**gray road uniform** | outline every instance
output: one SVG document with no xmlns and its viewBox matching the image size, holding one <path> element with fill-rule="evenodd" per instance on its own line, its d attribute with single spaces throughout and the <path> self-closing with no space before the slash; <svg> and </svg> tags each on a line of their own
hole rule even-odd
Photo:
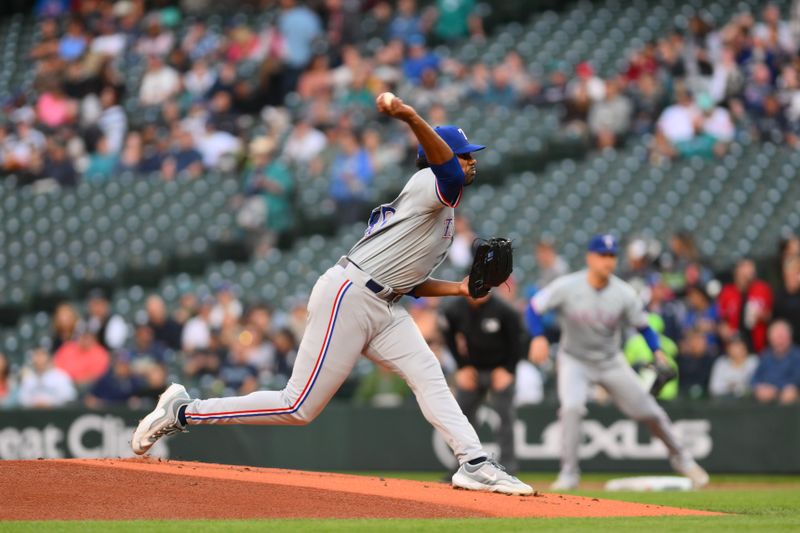
<svg viewBox="0 0 800 533">
<path fill-rule="evenodd" d="M 349 374 L 361 354 L 401 375 L 413 391 L 425 417 L 444 437 L 461 463 L 486 456 L 476 433 L 460 409 L 447 385 L 439 363 L 406 310 L 396 303 L 401 296 L 426 280 L 445 258 L 453 237 L 454 208 L 460 199 L 461 186 L 444 196 L 435 173 L 429 168 L 415 172 L 395 201 L 380 206 L 373 211 L 363 238 L 343 258 L 320 277 L 310 294 L 308 324 L 299 348 L 292 375 L 284 391 L 257 391 L 246 396 L 192 401 L 184 413 L 189 424 L 272 424 L 299 425 L 308 423 L 320 413 Z"/>
<path fill-rule="evenodd" d="M 647 317 L 641 302 L 631 286 L 616 276 L 611 277 L 607 286 L 598 291 L 588 283 L 586 269 L 556 279 L 532 298 L 531 306 L 538 315 L 554 310 L 562 333 L 557 356 L 558 391 L 562 429 L 562 457 L 561 476 L 570 479 L 579 478 L 578 448 L 581 441 L 581 421 L 586 412 L 586 404 L 590 386 L 595 383 L 603 386 L 623 413 L 629 417 L 645 424 L 668 448 L 674 468 L 692 460 L 676 438 L 667 414 L 645 389 L 621 352 L 622 332 L 626 326 L 641 328 L 647 327 Z"/>
</svg>

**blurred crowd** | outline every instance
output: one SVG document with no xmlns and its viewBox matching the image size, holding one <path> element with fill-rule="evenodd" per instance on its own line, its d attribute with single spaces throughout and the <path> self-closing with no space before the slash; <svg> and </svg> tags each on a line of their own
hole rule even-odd
<svg viewBox="0 0 800 533">
<path fill-rule="evenodd" d="M 0 354 L 0 402 L 3 406 L 52 407 L 79 401 L 91 408 L 124 405 L 135 408 L 153 402 L 171 379 L 186 383 L 195 395 L 241 395 L 263 388 L 280 389 L 288 381 L 306 322 L 306 303 L 299 299 L 289 309 L 275 310 L 268 303 L 248 301 L 238 295 L 237 288 L 222 282 L 211 295 L 185 290 L 176 308 L 169 310 L 160 296 L 150 295 L 132 324 L 113 312 L 106 296 L 100 291 L 91 292 L 84 315 L 67 302 L 55 310 L 51 343 L 29 353 L 23 367 L 12 372 L 8 360 Z M 731 272 L 714 273 L 705 266 L 689 234 L 674 234 L 666 247 L 645 238 L 631 238 L 619 262 L 618 274 L 637 288 L 667 356 L 678 371 L 678 378 L 665 387 L 659 400 L 752 398 L 761 403 L 796 404 L 800 385 L 800 237 L 785 238 L 776 257 L 759 265 L 744 257 Z M 403 302 L 453 384 L 466 356 L 458 343 L 443 330 L 449 310 L 456 305 L 454 299 L 406 298 Z M 401 378 L 362 358 L 337 395 L 338 399 L 376 406 L 394 406 L 414 398 Z M 552 239 L 543 239 L 535 245 L 539 276 L 531 286 L 521 286 L 513 279 L 492 293 L 517 310 L 521 331 L 526 307 L 535 291 L 570 270 Z M 553 361 L 538 368 L 526 360 L 523 349 L 508 366 L 516 376 L 514 404 L 532 404 L 555 398 Z M 457 237 L 448 259 L 454 268 L 469 269 L 473 236 L 468 221 L 459 216 Z M 652 361 L 652 354 L 635 330 L 629 332 L 623 348 L 625 355 L 637 371 Z M 546 332 L 557 351 L 558 325 L 545 315 Z M 602 402 L 606 397 L 599 388 L 593 398 Z"/>
<path fill-rule="evenodd" d="M 192 178 L 208 172 L 239 172 L 242 191 L 233 204 L 239 226 L 253 234 L 256 252 L 263 254 L 295 225 L 295 194 L 308 180 L 323 179 L 342 222 L 362 220 L 376 173 L 414 159 L 417 144 L 408 131 L 375 115 L 374 96 L 385 90 L 395 90 L 436 124 L 447 122 L 446 109 L 465 104 L 512 107 L 535 105 L 560 109 L 563 133 L 601 148 L 623 144 L 627 138 L 649 135 L 653 164 L 675 157 L 720 157 L 732 141 L 767 140 L 796 146 L 800 135 L 799 10 L 788 20 L 771 4 L 758 14 L 735 14 L 723 25 L 697 14 L 687 25 L 637 49 L 621 73 L 603 79 L 588 62 L 570 68 L 555 61 L 547 73 L 532 72 L 515 51 L 493 64 L 460 62 L 437 55 L 435 45 L 487 38 L 473 0 L 437 0 L 424 9 L 414 0 L 266 0 L 245 2 L 265 18 L 221 13 L 211 1 L 52 0 L 36 2 L 37 36 L 27 58 L 35 74 L 32 91 L 20 91 L 5 100 L 0 128 L 0 167 L 20 185 L 44 189 L 115 180 Z M 65 302 L 54 312 L 52 343 L 30 353 L 19 370 L 0 354 L 0 402 L 8 406 L 47 407 L 78 401 L 90 407 L 151 404 L 170 378 L 185 381 L 200 395 L 244 394 L 263 387 L 280 388 L 289 376 L 305 322 L 305 303 L 298 300 L 291 309 L 273 309 L 269 303 L 243 301 L 235 286 L 220 285 L 213 294 L 185 293 L 176 309 L 167 309 L 161 297 L 153 295 L 132 323 L 113 313 L 106 294 L 92 293 L 85 311 Z M 618 273 L 637 286 L 681 375 L 661 399 L 751 396 L 762 402 L 796 403 L 800 373 L 800 240 L 787 237 L 774 263 L 758 264 L 743 258 L 727 278 L 706 268 L 689 234 L 677 234 L 665 248 L 646 238 L 631 238 Z M 412 396 L 399 378 L 363 362 L 339 394 L 366 403 L 394 404 Z M 539 278 L 533 287 L 505 286 L 495 292 L 522 312 L 534 291 L 569 269 L 554 241 L 544 239 L 535 248 Z M 458 354 L 441 339 L 440 318 L 445 301 L 408 299 L 407 306 L 449 376 L 456 370 Z M 535 403 L 552 394 L 552 367 L 517 364 L 517 404 Z M 471 258 L 472 237 L 467 220 L 460 218 L 450 256 L 453 266 L 466 269 Z M 624 348 L 630 362 L 638 368 L 651 357 L 633 335 Z M 547 334 L 557 342 L 557 325 L 551 323 Z"/>
<path fill-rule="evenodd" d="M 385 90 L 393 90 L 424 112 L 433 124 L 447 122 L 445 109 L 466 105 L 517 107 L 533 105 L 559 109 L 563 135 L 601 148 L 623 144 L 627 138 L 650 135 L 653 163 L 675 157 L 723 155 L 731 141 L 759 139 L 797 144 L 800 107 L 798 20 L 783 18 L 777 6 L 767 5 L 761 14 L 738 13 L 719 26 L 701 15 L 634 52 L 623 71 L 603 79 L 587 61 L 570 67 L 555 60 L 547 72 L 534 72 L 514 50 L 492 65 L 477 61 L 466 64 L 438 54 L 436 45 L 487 39 L 474 0 L 438 0 L 422 8 L 415 0 L 264 0 L 245 2 L 251 13 L 221 13 L 209 0 L 79 0 L 38 1 L 36 38 L 27 58 L 35 75 L 30 90 L 20 90 L 2 102 L 4 119 L 0 121 L 0 167 L 20 185 L 43 188 L 144 177 L 167 180 L 217 171 L 237 171 L 242 180 L 241 195 L 233 202 L 237 223 L 250 237 L 256 252 L 264 255 L 281 236 L 290 242 L 297 219 L 297 194 L 313 179 L 324 181 L 328 203 L 344 223 L 362 219 L 371 206 L 374 178 L 384 169 L 412 161 L 416 143 L 407 129 L 376 115 L 373 97 Z"/>
</svg>

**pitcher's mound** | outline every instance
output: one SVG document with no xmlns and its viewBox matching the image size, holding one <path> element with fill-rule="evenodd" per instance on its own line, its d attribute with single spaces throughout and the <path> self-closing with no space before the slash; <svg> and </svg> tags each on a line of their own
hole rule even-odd
<svg viewBox="0 0 800 533">
<path fill-rule="evenodd" d="M 3 461 L 0 479 L 0 519 L 142 519 L 251 518 L 453 518 L 476 517 L 586 517 L 688 515 L 709 515 L 715 513 L 555 494 L 522 497 L 454 490 L 447 484 L 334 474 L 185 462 L 134 459 L 130 460 L 67 460 Z"/>
</svg>

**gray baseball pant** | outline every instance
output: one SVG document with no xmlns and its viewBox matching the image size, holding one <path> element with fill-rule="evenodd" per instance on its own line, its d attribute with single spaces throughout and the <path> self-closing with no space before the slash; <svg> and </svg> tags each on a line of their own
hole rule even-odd
<svg viewBox="0 0 800 533">
<path fill-rule="evenodd" d="M 599 384 L 604 387 L 620 410 L 628 417 L 646 425 L 652 434 L 664 442 L 669 452 L 671 458 L 686 459 L 688 453 L 681 445 L 675 436 L 671 422 L 665 411 L 643 387 L 636 374 L 621 354 L 609 360 L 597 363 L 582 361 L 562 351 L 558 355 L 558 377 L 557 384 L 560 407 L 559 413 L 562 430 L 562 443 L 561 476 L 578 478 L 580 474 L 578 451 L 582 436 L 581 431 L 581 422 L 587 411 L 586 406 L 590 385 Z"/>
<path fill-rule="evenodd" d="M 309 316 L 305 334 L 300 344 L 292 375 L 284 389 L 279 391 L 258 391 L 245 396 L 193 400 L 185 410 L 188 424 L 305 425 L 312 421 L 324 408 L 350 373 L 359 356 L 363 355 L 403 377 L 413 391 L 424 416 L 443 436 L 461 463 L 487 455 L 482 448 L 476 432 L 463 414 L 446 383 L 439 362 L 429 348 L 409 314 L 403 307 L 383 300 L 365 286 L 370 276 L 351 264 L 344 267 L 337 265 L 332 267 L 319 278 L 310 295 L 308 307 Z"/>
</svg>

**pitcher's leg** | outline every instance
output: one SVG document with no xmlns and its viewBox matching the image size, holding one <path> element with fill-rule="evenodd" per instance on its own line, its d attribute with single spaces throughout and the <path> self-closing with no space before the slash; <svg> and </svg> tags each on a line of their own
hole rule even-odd
<svg viewBox="0 0 800 533">
<path fill-rule="evenodd" d="M 404 378 L 414 393 L 425 418 L 441 433 L 461 464 L 480 457 L 486 457 L 487 453 L 482 449 L 478 436 L 459 407 L 446 382 L 438 361 L 425 342 L 413 321 L 406 311 L 396 306 L 393 312 L 396 316 L 391 323 L 372 340 L 365 353 L 372 360 L 385 366 Z"/>
<path fill-rule="evenodd" d="M 314 419 L 322 410 L 349 374 L 366 341 L 366 336 L 355 314 L 359 309 L 359 292 L 351 288 L 353 283 L 343 276 L 330 276 L 326 274 L 316 285 L 309 302 L 309 322 L 299 348 L 291 378 L 284 389 L 279 391 L 258 391 L 242 397 L 217 398 L 193 401 L 187 406 L 185 414 L 188 424 L 247 424 L 270 425 L 303 425 Z"/>
</svg>

